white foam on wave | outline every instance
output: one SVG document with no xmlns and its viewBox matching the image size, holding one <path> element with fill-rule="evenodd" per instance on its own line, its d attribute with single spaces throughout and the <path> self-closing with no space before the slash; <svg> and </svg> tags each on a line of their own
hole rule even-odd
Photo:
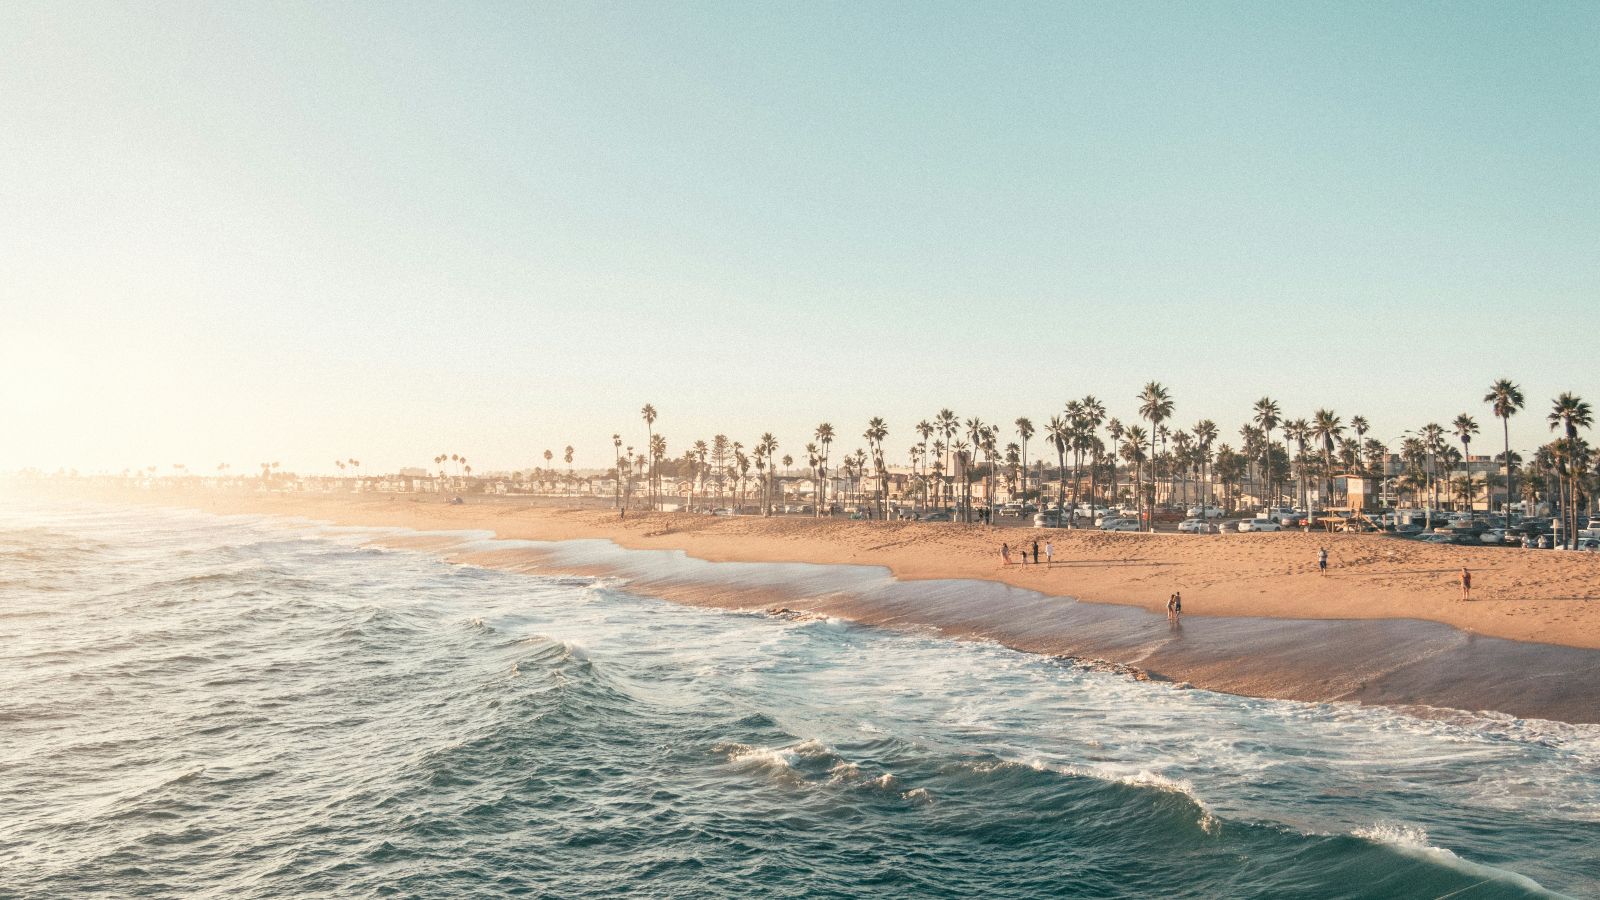
<svg viewBox="0 0 1600 900">
<path fill-rule="evenodd" d="M 1458 871 L 1481 880 L 1479 884 L 1495 881 L 1514 885 L 1525 890 L 1557 896 L 1532 879 L 1518 873 L 1464 859 L 1449 849 L 1433 845 L 1425 828 L 1410 824 L 1394 822 L 1379 822 L 1350 831 L 1352 836 L 1377 844 L 1388 846 L 1401 853 Z"/>
<path fill-rule="evenodd" d="M 1142 767 L 1132 771 L 1121 768 L 1053 764 L 1037 757 L 1021 761 L 1004 760 L 993 763 L 973 764 L 970 769 L 979 773 L 988 773 L 1011 767 L 1023 767 L 1042 772 L 1050 772 L 1071 777 L 1081 777 L 1182 796 L 1199 811 L 1197 823 L 1206 834 L 1216 834 L 1222 824 L 1188 779 L 1174 778 Z"/>
</svg>

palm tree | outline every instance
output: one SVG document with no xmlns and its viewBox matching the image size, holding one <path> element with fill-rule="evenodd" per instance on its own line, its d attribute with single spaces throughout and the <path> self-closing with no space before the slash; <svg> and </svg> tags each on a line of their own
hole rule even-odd
<svg viewBox="0 0 1600 900">
<path fill-rule="evenodd" d="M 1057 508 L 1059 514 L 1065 515 L 1065 455 L 1072 436 L 1072 424 L 1062 416 L 1053 416 L 1047 424 L 1045 434 L 1048 441 L 1056 448 L 1058 455 L 1058 497 Z"/>
<path fill-rule="evenodd" d="M 1281 410 L 1278 403 L 1269 397 L 1263 396 L 1254 403 L 1252 422 L 1260 429 L 1265 442 L 1263 450 L 1264 470 L 1264 477 L 1266 484 L 1266 491 L 1270 496 L 1267 501 L 1269 505 L 1275 505 L 1278 498 L 1272 489 L 1275 483 L 1272 462 L 1272 431 L 1281 422 Z"/>
<path fill-rule="evenodd" d="M 1484 398 L 1484 402 L 1490 404 L 1494 415 L 1502 419 L 1504 448 L 1506 501 L 1502 512 L 1507 516 L 1507 524 L 1510 524 L 1510 503 L 1513 496 L 1513 486 L 1511 456 L 1509 445 L 1509 418 L 1525 407 L 1525 398 L 1519 386 L 1508 379 L 1499 379 L 1494 382 Z"/>
<path fill-rule="evenodd" d="M 1291 440 L 1295 442 L 1297 453 L 1297 491 L 1299 504 L 1303 509 L 1308 505 L 1305 458 L 1307 443 L 1311 436 L 1311 425 L 1304 419 L 1295 419 L 1283 425 L 1286 441 Z"/>
<path fill-rule="evenodd" d="M 1021 499 L 1026 500 L 1027 470 L 1027 442 L 1035 433 L 1034 425 L 1028 417 L 1020 417 L 1015 420 L 1014 425 L 1021 440 L 1020 449 L 1020 463 L 1022 475 Z"/>
<path fill-rule="evenodd" d="M 820 517 L 824 506 L 827 502 L 826 491 L 826 476 L 831 449 L 831 444 L 835 436 L 833 426 L 827 422 L 823 422 L 816 427 L 815 436 L 820 445 L 820 465 L 822 476 L 819 482 L 819 490 L 816 514 Z"/>
<path fill-rule="evenodd" d="M 1465 477 L 1470 482 L 1471 478 L 1469 446 L 1473 436 L 1479 433 L 1479 427 L 1473 418 L 1465 412 L 1457 416 L 1452 423 L 1456 435 L 1462 446 L 1462 464 Z M 1472 505 L 1469 497 L 1467 511 L 1471 513 Z"/>
<path fill-rule="evenodd" d="M 651 509 L 659 508 L 660 498 L 660 489 L 661 465 L 665 460 L 667 453 L 667 443 L 663 434 L 655 433 L 650 436 L 650 443 L 647 451 L 650 476 L 652 480 L 652 490 L 655 498 Z"/>
<path fill-rule="evenodd" d="M 1103 449 L 1103 444 L 1097 433 L 1106 418 L 1106 407 L 1093 395 L 1086 395 L 1080 402 L 1086 438 L 1092 457 L 1090 472 L 1091 478 L 1090 504 L 1092 510 L 1098 489 L 1099 460 Z"/>
<path fill-rule="evenodd" d="M 1421 436 L 1429 461 L 1428 474 L 1430 497 L 1430 511 L 1426 521 L 1431 530 L 1431 508 L 1437 506 L 1437 487 L 1436 474 L 1437 464 L 1445 448 L 1443 427 L 1436 423 L 1429 423 L 1422 428 Z"/>
<path fill-rule="evenodd" d="M 933 423 L 935 427 L 943 437 L 945 446 L 951 455 L 944 465 L 945 477 L 953 479 L 954 475 L 954 457 L 953 440 L 959 429 L 959 420 L 951 409 L 944 408 L 936 415 Z M 940 491 L 945 497 L 944 506 L 948 507 L 949 491 Z"/>
<path fill-rule="evenodd" d="M 972 514 L 971 499 L 972 470 L 976 467 L 977 452 L 982 448 L 986 426 L 977 416 L 966 420 L 966 438 L 971 442 L 972 454 L 962 472 L 962 520 L 970 522 Z"/>
<path fill-rule="evenodd" d="M 1208 475 L 1208 467 L 1211 461 L 1211 448 L 1219 434 L 1217 425 L 1211 419 L 1204 419 L 1194 425 L 1192 430 L 1196 443 L 1197 456 L 1200 466 L 1200 478 L 1202 485 L 1202 494 L 1201 501 L 1202 507 L 1214 501 Z M 1201 509 L 1204 517 L 1205 510 Z"/>
<path fill-rule="evenodd" d="M 1121 448 L 1122 457 L 1133 469 L 1134 500 L 1138 508 L 1143 509 L 1145 494 L 1142 478 L 1142 466 L 1148 459 L 1145 449 L 1146 433 L 1140 425 L 1128 426 L 1125 432 L 1126 441 Z"/>
<path fill-rule="evenodd" d="M 879 482 L 879 510 L 882 518 L 887 520 L 887 471 L 884 457 L 883 442 L 888 434 L 886 422 L 880 417 L 872 417 L 863 435 L 872 449 L 875 472 Z"/>
<path fill-rule="evenodd" d="M 775 467 L 771 465 L 775 453 L 779 445 L 772 433 L 768 432 L 762 434 L 755 447 L 757 453 L 768 460 L 767 482 L 764 489 L 766 497 L 764 515 L 770 516 L 772 512 L 772 481 Z"/>
<path fill-rule="evenodd" d="M 815 443 L 808 443 L 803 447 L 806 454 L 810 475 L 814 480 L 813 498 L 816 505 L 816 509 L 820 511 L 821 484 L 822 476 L 820 471 L 821 461 L 821 451 Z"/>
<path fill-rule="evenodd" d="M 653 404 L 647 403 L 641 408 L 641 415 L 647 426 L 647 452 L 653 451 L 655 445 L 653 429 L 653 424 L 657 418 L 657 412 Z M 648 478 L 648 493 L 650 508 L 653 510 L 657 508 L 657 485 L 654 455 L 652 454 L 650 458 Z"/>
<path fill-rule="evenodd" d="M 1310 433 L 1321 442 L 1323 450 L 1323 474 L 1325 491 L 1319 490 L 1322 495 L 1322 501 L 1325 509 L 1331 506 L 1332 498 L 1332 468 L 1335 440 L 1342 435 L 1344 428 L 1340 417 L 1329 409 L 1318 409 L 1314 415 Z"/>
<path fill-rule="evenodd" d="M 1106 423 L 1107 431 L 1112 440 L 1111 485 L 1111 495 L 1113 499 L 1119 496 L 1119 490 L 1117 470 L 1117 460 L 1120 454 L 1120 444 L 1126 433 L 1123 425 L 1118 418 L 1113 417 Z"/>
<path fill-rule="evenodd" d="M 1591 405 L 1571 392 L 1565 392 L 1557 397 L 1547 418 L 1551 429 L 1563 428 L 1566 445 L 1561 450 L 1567 464 L 1566 487 L 1562 505 L 1563 536 L 1564 546 L 1573 547 L 1576 529 L 1576 502 L 1581 469 L 1580 461 L 1584 455 L 1578 436 L 1578 428 L 1590 428 L 1594 422 Z"/>
<path fill-rule="evenodd" d="M 931 437 L 935 431 L 935 427 L 925 419 L 919 421 L 914 429 L 920 437 L 919 449 L 923 479 L 923 507 L 926 508 L 930 502 L 926 455 Z"/>
<path fill-rule="evenodd" d="M 1173 410 L 1173 403 L 1166 388 L 1158 382 L 1153 381 L 1146 384 L 1138 397 L 1141 402 L 1139 415 L 1151 423 L 1150 448 L 1150 457 L 1154 458 L 1156 451 L 1154 442 L 1157 430 L 1161 427 L 1161 423 L 1171 417 Z M 1154 491 L 1150 496 L 1148 529 L 1154 531 Z"/>
<path fill-rule="evenodd" d="M 614 450 L 614 466 L 616 474 L 616 480 L 614 484 L 614 508 L 620 507 L 622 502 L 622 490 L 623 468 L 621 460 L 621 452 L 623 444 L 620 434 L 614 432 L 612 439 Z"/>
</svg>

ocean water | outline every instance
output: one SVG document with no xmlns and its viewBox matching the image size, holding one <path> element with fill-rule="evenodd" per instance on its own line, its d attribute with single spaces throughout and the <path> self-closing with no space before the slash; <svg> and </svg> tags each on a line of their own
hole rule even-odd
<svg viewBox="0 0 1600 900">
<path fill-rule="evenodd" d="M 373 547 L 374 532 L 307 523 L 162 510 L 7 503 L 0 522 L 0 897 L 947 897 L 1461 897 L 1600 896 L 1600 728 L 1505 717 L 1251 699 L 1187 688 L 989 645 L 814 619 L 689 608 L 632 591 L 623 579 L 503 571 L 450 563 L 434 553 Z"/>
</svg>

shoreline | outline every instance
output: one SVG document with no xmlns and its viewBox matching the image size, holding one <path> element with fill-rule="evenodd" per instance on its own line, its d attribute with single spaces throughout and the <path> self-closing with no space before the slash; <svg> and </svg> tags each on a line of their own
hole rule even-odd
<svg viewBox="0 0 1600 900">
<path fill-rule="evenodd" d="M 1600 722 L 1600 605 L 1576 600 L 1452 599 L 1450 555 L 1480 572 L 1510 574 L 1522 591 L 1562 583 L 1571 595 L 1599 589 L 1600 557 L 1590 554 L 1432 546 L 1367 535 L 1146 535 L 805 519 L 722 517 L 580 509 L 479 498 L 457 506 L 400 495 L 337 495 L 101 490 L 71 494 L 82 499 L 186 507 L 214 513 L 302 517 L 348 526 L 405 528 L 421 532 L 487 531 L 499 539 L 550 542 L 550 547 L 471 553 L 460 540 L 400 540 L 397 545 L 439 552 L 444 558 L 518 572 L 557 564 L 577 574 L 626 574 L 630 585 L 674 602 L 721 608 L 794 610 L 836 616 L 866 625 L 930 627 L 950 638 L 993 640 L 1017 650 L 1139 668 L 1158 677 L 1228 693 L 1309 701 L 1349 700 L 1395 706 L 1430 706 L 1586 723 Z M 1055 566 L 1001 566 L 998 543 L 1036 535 L 1055 542 Z M 882 577 L 851 576 L 843 570 L 819 587 L 784 569 L 792 563 L 882 571 Z M 1318 576 L 1313 558 L 1320 543 L 1353 571 Z M 1184 592 L 1186 614 L 1173 624 L 1164 612 L 1166 584 Z M 633 557 L 663 559 L 661 551 L 674 551 L 697 565 L 639 566 Z M 747 563 L 748 578 L 728 580 L 717 563 Z M 609 551 L 569 543 L 608 541 Z"/>
<path fill-rule="evenodd" d="M 1478 636 L 1600 650 L 1600 554 L 1496 547 L 1438 546 L 1378 535 L 1285 533 L 1234 535 L 1143 534 L 801 518 L 719 517 L 671 513 L 636 513 L 619 520 L 616 511 L 540 505 L 478 496 L 457 507 L 415 495 L 282 494 L 197 491 L 72 491 L 85 499 L 185 506 L 212 512 L 305 516 L 344 525 L 405 527 L 417 530 L 490 530 L 503 538 L 554 541 L 603 537 L 629 549 L 677 549 L 711 562 L 791 562 L 881 565 L 901 580 L 968 579 L 991 581 L 1090 603 L 1129 605 L 1164 613 L 1166 598 L 1175 590 L 1183 593 L 1185 615 L 1330 620 L 1414 619 L 1441 623 Z M 1055 565 L 1001 565 L 1001 542 L 1036 539 L 1055 542 Z M 1461 602 L 1457 578 L 1463 564 L 1472 570 L 1473 599 Z M 1317 575 L 1316 552 L 1325 545 L 1331 554 L 1329 574 Z"/>
</svg>

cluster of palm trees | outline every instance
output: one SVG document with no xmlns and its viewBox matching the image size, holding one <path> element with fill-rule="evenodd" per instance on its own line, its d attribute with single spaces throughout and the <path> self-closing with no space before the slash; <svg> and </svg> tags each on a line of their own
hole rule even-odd
<svg viewBox="0 0 1600 900">
<path fill-rule="evenodd" d="M 1313 492 L 1323 505 L 1332 501 L 1335 477 L 1344 473 L 1381 481 L 1389 478 L 1389 445 L 1370 435 L 1371 425 L 1365 416 L 1343 417 L 1329 408 L 1316 409 L 1309 417 L 1286 418 L 1279 403 L 1268 396 L 1255 401 L 1236 446 L 1223 442 L 1216 422 L 1205 418 L 1186 428 L 1172 428 L 1176 403 L 1167 387 L 1152 380 L 1137 394 L 1136 421 L 1125 425 L 1094 395 L 1070 401 L 1046 423 L 1042 435 L 1056 457 L 1056 506 L 1064 511 L 1088 504 L 1134 503 L 1152 528 L 1157 503 L 1220 502 L 1232 509 L 1245 493 L 1269 504 L 1292 501 L 1309 508 Z M 999 483 L 1014 497 L 1029 498 L 1044 481 L 1045 462 L 1035 459 L 1030 480 L 1029 441 L 1040 434 L 1031 419 L 1021 416 L 1012 423 L 1017 440 L 1002 444 L 1001 427 L 945 408 L 912 427 L 918 439 L 909 447 L 909 495 L 920 509 L 946 509 L 965 522 L 982 515 L 974 501 L 974 484 L 981 482 L 991 515 Z M 1482 399 L 1502 425 L 1502 474 L 1475 483 L 1467 466 L 1480 425 L 1464 411 L 1448 427 L 1433 422 L 1405 435 L 1398 451 L 1403 468 L 1392 483 L 1398 495 L 1437 504 L 1442 489 L 1445 499 L 1471 510 L 1482 488 L 1505 486 L 1507 499 L 1517 496 L 1518 457 L 1509 447 L 1509 420 L 1526 406 L 1516 383 L 1501 378 Z M 657 410 L 648 403 L 642 409 L 648 451 L 637 455 L 613 434 L 618 505 L 626 501 L 636 477 L 644 477 L 649 505 L 659 505 L 663 474 L 686 480 L 690 491 L 714 492 L 719 502 L 730 485 L 737 504 L 753 462 L 764 514 L 773 510 L 777 441 L 767 432 L 749 449 L 721 434 L 692 444 L 678 460 L 668 460 L 666 437 L 656 432 Z M 1521 475 L 1524 501 L 1554 499 L 1571 536 L 1580 510 L 1595 490 L 1595 455 L 1579 433 L 1593 425 L 1590 405 L 1569 392 L 1556 398 L 1547 420 L 1560 437 L 1537 451 Z M 835 461 L 836 428 L 829 422 L 818 424 L 804 450 L 807 472 L 815 480 L 815 514 L 822 515 L 833 503 L 830 472 L 858 496 L 868 475 L 876 478 L 869 496 L 857 498 L 888 517 L 887 422 L 872 416 L 861 435 L 865 445 Z"/>
<path fill-rule="evenodd" d="M 451 453 L 449 454 L 441 454 L 433 458 L 433 464 L 439 467 L 439 477 L 443 480 L 451 477 L 446 467 L 447 462 L 456 469 L 453 476 L 455 484 L 460 485 L 465 478 L 470 478 L 472 469 L 464 455 Z"/>
</svg>

